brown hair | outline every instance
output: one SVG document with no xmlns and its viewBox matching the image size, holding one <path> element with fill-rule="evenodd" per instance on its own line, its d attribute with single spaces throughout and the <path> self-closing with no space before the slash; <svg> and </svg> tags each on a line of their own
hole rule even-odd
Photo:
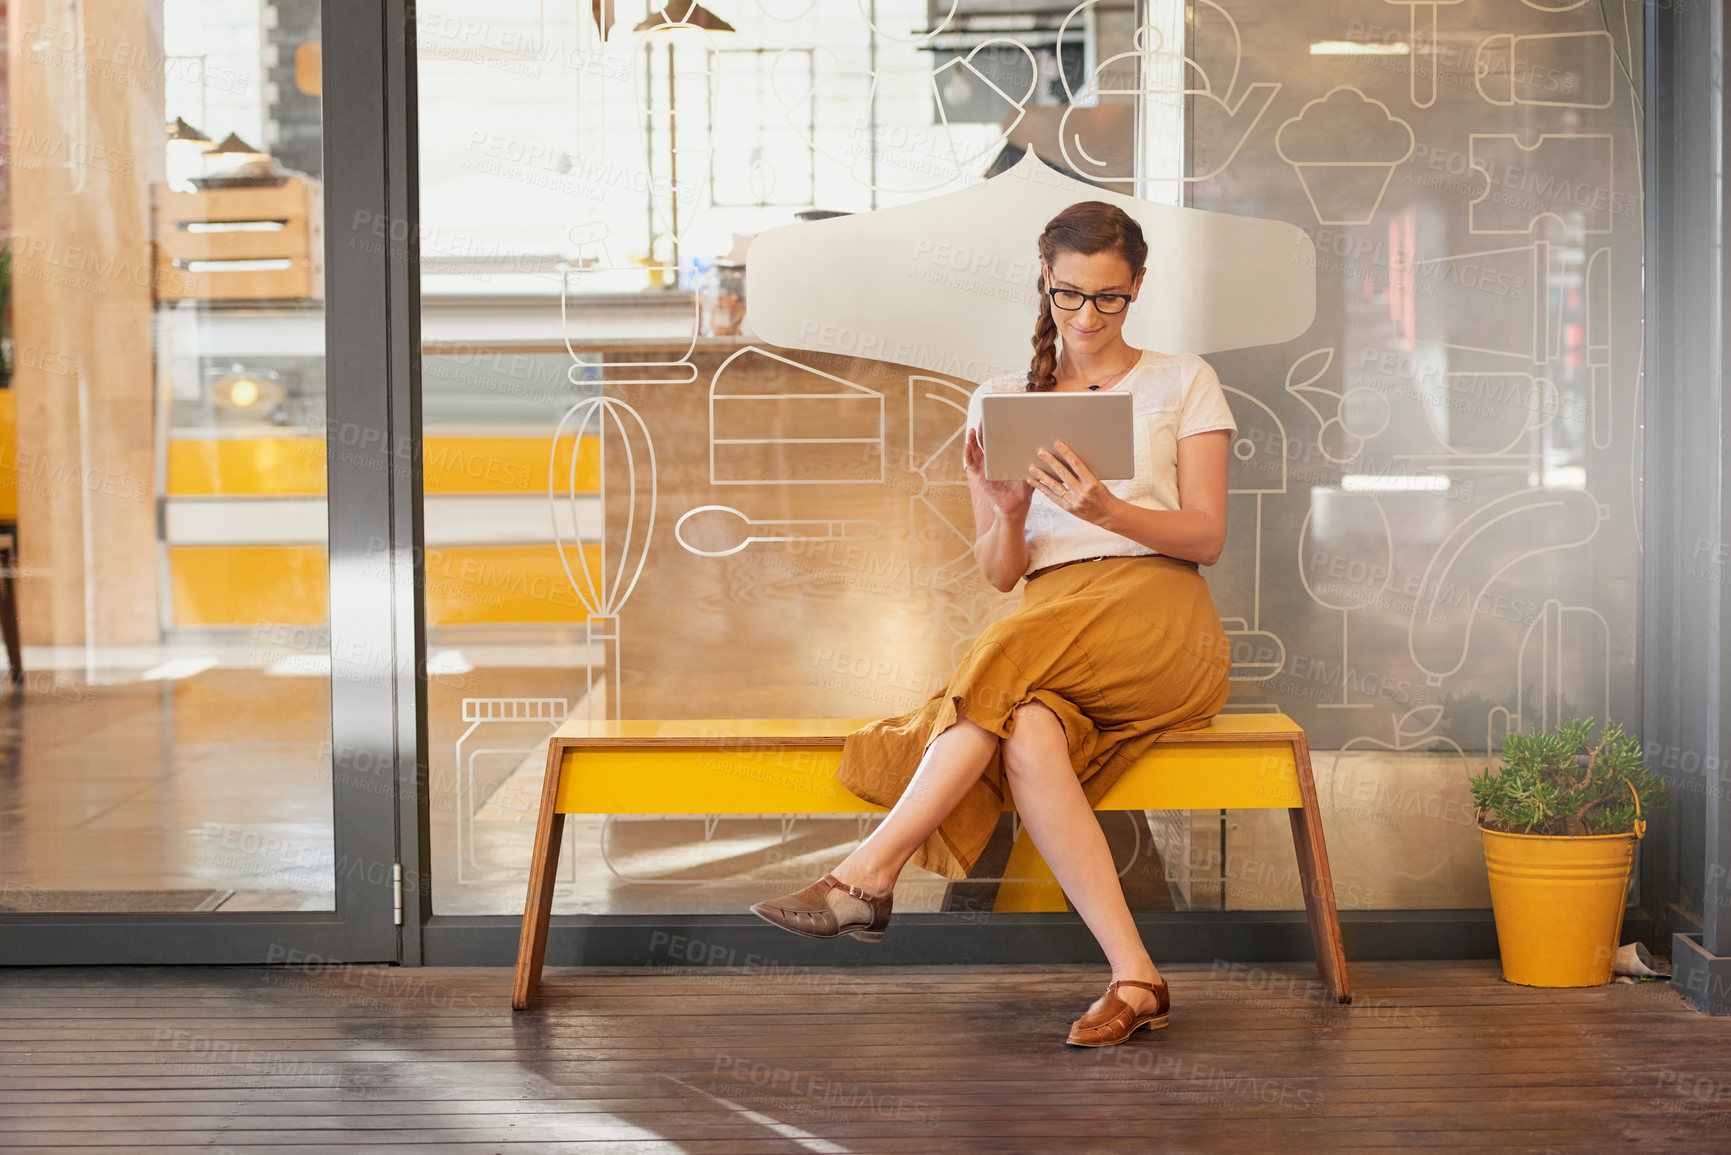
<svg viewBox="0 0 1731 1155">
<path fill-rule="evenodd" d="M 1124 257 L 1133 274 L 1143 268 L 1149 250 L 1138 222 L 1120 208 L 1099 200 L 1073 203 L 1048 222 L 1037 241 L 1042 270 L 1039 280 L 1040 310 L 1032 341 L 1034 352 L 1027 378 L 1027 391 L 1050 391 L 1056 387 L 1057 329 L 1043 269 L 1050 266 L 1059 252 L 1072 252 L 1087 256 L 1110 250 Z"/>
</svg>

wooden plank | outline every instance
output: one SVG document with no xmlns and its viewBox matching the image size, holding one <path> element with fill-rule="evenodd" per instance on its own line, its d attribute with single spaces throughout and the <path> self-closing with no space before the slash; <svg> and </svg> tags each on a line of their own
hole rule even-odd
<svg viewBox="0 0 1731 1155">
<path fill-rule="evenodd" d="M 195 271 L 176 265 L 172 259 L 160 251 L 156 263 L 156 296 L 163 300 L 263 300 L 304 299 L 322 296 L 322 281 L 313 262 L 305 258 L 291 258 L 290 268 L 251 270 L 214 269 Z"/>
<path fill-rule="evenodd" d="M 525 1010 L 535 996 L 544 960 L 564 817 L 555 804 L 560 782 L 559 765 L 563 752 L 558 741 L 549 744 L 548 760 L 539 812 L 512 996 L 513 1010 Z"/>
<path fill-rule="evenodd" d="M 625 719 L 621 720 L 572 718 L 561 725 L 553 737 L 574 747 L 592 743 L 615 747 L 670 745 L 681 747 L 738 746 L 747 750 L 782 745 L 840 744 L 845 737 L 876 718 L 796 718 Z M 1208 727 L 1196 730 L 1162 732 L 1156 743 L 1265 742 L 1289 742 L 1302 729 L 1287 716 L 1276 714 L 1217 714 Z"/>
<path fill-rule="evenodd" d="M 1343 941 L 1334 898 L 1334 886 L 1327 855 L 1307 743 L 1301 735 L 1292 744 L 1299 798 L 1299 803 L 1288 811 L 1305 903 L 1319 970 L 1338 1002 L 1347 1003 L 1351 998 Z"/>
<path fill-rule="evenodd" d="M 309 259 L 309 227 L 305 216 L 283 222 L 275 229 L 246 229 L 211 231 L 192 231 L 178 227 L 158 233 L 155 238 L 159 251 L 159 258 L 170 261 L 211 260 L 252 260 L 278 258 Z M 258 222 L 214 222 L 247 224 Z"/>
<path fill-rule="evenodd" d="M 723 748 L 749 750 L 788 745 L 833 745 L 839 747 L 846 735 L 876 719 L 866 718 L 754 719 L 746 718 L 690 719 L 627 719 L 623 720 L 570 718 L 556 730 L 553 739 L 573 748 L 594 744 L 623 748 L 637 746 L 669 746 L 677 748 Z"/>
<path fill-rule="evenodd" d="M 312 189 L 307 179 L 291 178 L 279 186 L 224 188 L 190 191 L 177 190 L 162 182 L 152 186 L 154 223 L 159 237 L 183 222 L 222 222 L 299 219 L 304 221 L 313 215 Z"/>
</svg>

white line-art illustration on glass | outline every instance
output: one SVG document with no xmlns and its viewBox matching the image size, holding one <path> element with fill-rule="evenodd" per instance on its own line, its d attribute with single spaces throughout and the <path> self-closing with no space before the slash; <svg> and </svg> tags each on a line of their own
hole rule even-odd
<svg viewBox="0 0 1731 1155">
<path fill-rule="evenodd" d="M 1459 4 L 1463 0 L 1385 0 L 1391 5 L 1409 8 L 1409 92 L 1413 105 L 1421 109 L 1431 107 L 1437 99 L 1437 84 L 1438 8 Z M 1423 83 L 1421 84 L 1421 58 L 1425 62 Z"/>
<path fill-rule="evenodd" d="M 1589 252 L 1584 277 L 1572 259 L 1553 269 L 1553 245 L 1542 239 L 1531 244 L 1417 260 L 1414 276 L 1433 285 L 1434 291 L 1425 295 L 1424 310 L 1411 322 L 1393 321 L 1394 335 L 1412 342 L 1421 332 L 1438 346 L 1515 358 L 1543 368 L 1561 359 L 1566 326 L 1565 307 L 1573 302 L 1572 314 L 1601 321 L 1587 338 L 1588 362 L 1594 366 L 1594 408 L 1608 415 L 1608 404 L 1598 402 L 1609 394 L 1611 252 L 1608 245 Z M 1594 417 L 1595 426 L 1608 418 Z"/>
<path fill-rule="evenodd" d="M 1613 440 L 1614 422 L 1612 384 L 1612 249 L 1602 246 L 1589 255 L 1583 280 L 1584 353 L 1590 376 L 1591 401 L 1590 428 L 1594 446 L 1599 449 L 1609 448 Z M 1642 375 L 1637 374 L 1635 402 L 1637 415 Z M 1634 429 L 1638 424 L 1631 422 L 1629 428 Z"/>
<path fill-rule="evenodd" d="M 1354 813 L 1384 827 L 1401 827 L 1401 817 L 1409 813 L 1431 821 L 1410 825 L 1401 831 L 1401 850 L 1392 864 L 1379 862 L 1375 869 L 1390 876 L 1421 883 L 1451 869 L 1461 869 L 1460 859 L 1482 855 L 1472 821 L 1472 801 L 1465 784 L 1472 773 L 1465 752 L 1456 740 L 1437 731 L 1445 716 L 1442 705 L 1427 703 L 1397 714 L 1391 710 L 1388 737 L 1367 733 L 1347 738 L 1333 756 L 1327 788 L 1338 812 Z M 1446 760 L 1448 769 L 1421 774 L 1417 782 L 1458 782 L 1455 799 L 1429 785 L 1414 789 L 1411 773 L 1395 777 L 1391 784 L 1386 776 L 1400 764 L 1389 756 L 1416 758 L 1427 755 Z M 1378 781 L 1348 783 L 1342 779 L 1343 760 L 1368 767 Z M 1436 857 L 1427 868 L 1417 856 L 1426 852 Z M 1377 854 L 1376 843 L 1366 843 L 1366 853 Z M 1364 803 L 1347 803 L 1348 799 L 1366 799 Z M 1466 837 L 1449 837 L 1457 831 Z"/>
<path fill-rule="evenodd" d="M 1341 701 L 1318 703 L 1319 708 L 1369 708 L 1377 703 L 1349 701 L 1348 691 L 1353 679 L 1349 632 L 1351 612 L 1364 606 L 1377 604 L 1392 578 L 1394 540 L 1382 502 L 1372 494 L 1347 492 L 1333 487 L 1311 487 L 1311 503 L 1300 526 L 1297 545 L 1299 578 L 1309 596 L 1320 605 L 1341 611 Z"/>
<path fill-rule="evenodd" d="M 870 0 L 855 0 L 857 10 L 869 29 L 882 39 L 909 45 L 923 45 L 944 33 L 953 31 L 962 0 L 930 0 L 924 5 L 926 18 L 932 26 L 925 31 L 909 30 L 899 17 L 896 23 L 888 27 L 878 22 L 878 6 Z"/>
<path fill-rule="evenodd" d="M 732 33 L 733 27 L 694 0 L 669 0 L 665 8 L 655 12 L 632 28 L 642 43 L 640 65 L 633 68 L 633 89 L 640 115 L 634 121 L 641 138 L 646 168 L 652 232 L 671 241 L 671 265 L 679 266 L 679 246 L 699 217 L 705 185 L 697 174 L 708 174 L 714 145 L 713 116 L 716 98 L 715 52 L 720 46 L 716 35 Z M 691 107 L 695 92 L 703 94 L 700 107 Z M 684 92 L 685 109 L 678 104 Z M 682 185 L 680 173 L 682 169 L 687 175 Z"/>
<path fill-rule="evenodd" d="M 928 182 L 884 183 L 868 170 L 873 143 L 862 135 L 874 131 L 872 117 L 866 113 L 878 100 L 886 69 L 861 72 L 823 44 L 792 45 L 778 52 L 770 66 L 770 88 L 787 124 L 813 151 L 849 173 L 857 186 L 881 192 L 906 193 L 934 192 L 972 178 L 981 162 L 1000 149 L 1026 114 L 1040 79 L 1039 61 L 1023 41 L 1008 37 L 992 37 L 930 69 L 922 68 L 920 83 L 932 100 L 934 124 L 902 134 L 897 151 L 920 164 L 898 166 L 902 173 L 923 173 L 931 178 Z M 851 143 L 840 153 L 819 142 L 811 127 L 821 119 L 818 108 L 851 102 L 860 109 Z M 949 111 L 966 96 L 976 99 L 988 92 L 1002 112 L 990 118 L 996 127 L 989 134 L 959 133 Z M 982 53 L 1019 53 L 1026 63 L 1026 78 L 1019 89 L 1006 86 L 973 62 Z M 797 75 L 784 61 L 803 53 L 803 74 Z"/>
<path fill-rule="evenodd" d="M 1413 386 L 1427 403 L 1424 415 L 1444 447 L 1444 453 L 1396 453 L 1394 458 L 1411 461 L 1447 461 L 1451 469 L 1507 469 L 1511 457 L 1531 458 L 1532 450 L 1520 448 L 1525 436 L 1564 415 L 1587 422 L 1595 448 L 1608 449 L 1613 439 L 1611 248 L 1604 245 L 1588 253 L 1583 273 L 1579 262 L 1565 256 L 1559 269 L 1550 268 L 1558 246 L 1537 240 L 1530 245 L 1410 262 L 1409 279 L 1422 275 L 1431 285 L 1423 314 L 1395 318 L 1394 333 L 1412 343 L 1421 329 L 1429 335 L 1425 345 L 1433 350 L 1454 349 L 1514 358 L 1540 369 L 1566 360 L 1565 336 L 1574 330 L 1589 377 L 1588 413 L 1569 413 L 1574 406 L 1549 376 L 1522 370 L 1443 371 L 1437 366 L 1431 380 L 1416 378 Z M 1441 423 L 1435 406 L 1440 406 L 1448 419 Z M 1398 277 L 1391 260 L 1391 281 Z"/>
<path fill-rule="evenodd" d="M 592 435 L 598 452 L 597 477 L 604 526 L 593 563 L 581 542 L 566 542 L 561 533 L 559 516 L 552 517 L 554 544 L 564 571 L 580 604 L 586 612 L 585 635 L 591 654 L 598 643 L 601 647 L 605 706 L 599 711 L 601 717 L 620 717 L 619 613 L 631 595 L 647 559 L 654 529 L 657 478 L 653 441 L 641 416 L 628 403 L 604 396 L 583 399 L 564 413 L 554 431 L 548 483 L 549 503 L 556 510 L 563 484 L 565 501 L 574 507 L 578 501 L 578 452 L 573 450 L 568 477 L 559 478 L 557 446 L 567 424 L 571 424 L 577 447 Z M 617 539 L 617 563 L 609 569 L 609 534 L 605 531 L 609 508 L 608 446 L 611 439 L 623 460 L 625 523 Z M 590 715 L 596 714 L 595 665 L 592 656 L 585 669 Z M 609 438 L 609 420 L 615 432 Z"/>
<path fill-rule="evenodd" d="M 1379 207 L 1395 168 L 1410 158 L 1416 145 L 1411 125 L 1354 86 L 1342 85 L 1307 103 L 1298 114 L 1282 123 L 1276 133 L 1275 149 L 1280 158 L 1293 167 L 1320 225 L 1367 225 Z"/>
<path fill-rule="evenodd" d="M 727 357 L 716 369 L 709 388 L 710 438 L 710 483 L 717 485 L 847 484 L 883 481 L 885 412 L 884 394 L 755 346 L 746 346 Z M 782 383 L 783 391 L 762 391 L 761 379 Z"/>
<path fill-rule="evenodd" d="M 1506 33 L 1490 36 L 1478 44 L 1474 61 L 1475 85 L 1482 99 L 1501 106 L 1523 105 L 1583 109 L 1609 108 L 1615 97 L 1617 76 L 1614 38 L 1605 30 L 1515 35 Z"/>
<path fill-rule="evenodd" d="M 920 490 L 909 497 L 910 539 L 910 581 L 927 566 L 947 578 L 964 574 L 973 561 L 972 508 L 967 483 L 961 472 L 961 453 L 965 435 L 969 391 L 953 383 L 921 375 L 909 376 L 908 435 L 908 465 L 920 479 Z"/>
<path fill-rule="evenodd" d="M 1445 716 L 1442 704 L 1433 703 L 1414 707 L 1401 714 L 1390 712 L 1392 741 L 1368 734 L 1353 737 L 1342 744 L 1340 753 L 1368 746 L 1390 751 L 1410 751 L 1432 745 L 1442 745 L 1465 762 L 1465 753 L 1458 743 L 1445 735 L 1436 733 L 1436 728 Z"/>
<path fill-rule="evenodd" d="M 939 605 L 939 622 L 954 636 L 949 652 L 949 660 L 952 668 L 963 660 L 974 641 L 986 628 L 1015 609 L 1016 603 L 1014 598 L 976 590 L 971 596 L 946 598 Z"/>
<path fill-rule="evenodd" d="M 1287 439 L 1284 425 L 1271 407 L 1261 400 L 1232 386 L 1223 386 L 1239 426 L 1229 461 L 1229 498 L 1249 494 L 1255 503 L 1250 569 L 1252 577 L 1251 617 L 1222 615 L 1222 623 L 1231 639 L 1233 660 L 1229 680 L 1246 682 L 1265 681 L 1277 676 L 1285 666 L 1286 648 L 1279 635 L 1263 630 L 1260 618 L 1264 495 L 1287 493 Z"/>
<path fill-rule="evenodd" d="M 797 133 L 770 115 L 770 105 L 775 102 L 770 71 L 772 63 L 783 55 L 794 61 L 803 58 L 807 76 L 815 76 L 815 62 L 811 50 L 787 49 L 774 53 L 765 47 L 716 49 L 710 68 L 717 75 L 715 125 L 724 126 L 732 134 L 730 147 L 709 152 L 709 209 L 756 207 L 808 208 L 816 203 L 816 152 L 810 143 L 816 136 L 815 119 Z"/>
<path fill-rule="evenodd" d="M 1325 347 L 1306 354 L 1295 361 L 1288 369 L 1284 390 L 1303 404 L 1318 421 L 1317 446 L 1326 459 L 1335 464 L 1347 464 L 1361 453 L 1367 441 L 1379 435 L 1388 427 L 1392 413 L 1387 397 L 1376 389 L 1366 386 L 1355 386 L 1343 392 L 1315 384 L 1331 366 L 1335 352 L 1334 347 Z M 1295 381 L 1301 372 L 1308 375 Z"/>
<path fill-rule="evenodd" d="M 952 637 L 948 660 L 952 666 L 961 661 L 967 649 L 984 629 L 1014 608 L 1014 598 L 980 591 L 975 576 L 973 549 L 974 537 L 971 499 L 962 462 L 970 390 L 954 383 L 922 375 L 909 375 L 908 464 L 920 480 L 920 490 L 910 497 L 910 554 L 909 581 L 913 586 L 941 589 L 947 594 L 937 605 L 937 620 Z"/>
<path fill-rule="evenodd" d="M 1058 70 L 1069 104 L 1058 126 L 1059 149 L 1067 166 L 1082 176 L 1105 185 L 1134 185 L 1140 181 L 1182 180 L 1190 183 L 1214 179 L 1230 165 L 1271 105 L 1282 84 L 1266 81 L 1254 83 L 1235 93 L 1242 53 L 1237 24 L 1227 11 L 1212 0 L 1197 0 L 1193 18 L 1201 20 L 1211 11 L 1225 21 L 1233 46 L 1231 69 L 1223 88 L 1216 92 L 1204 67 L 1179 49 L 1166 48 L 1157 28 L 1144 23 L 1135 30 L 1133 50 L 1116 54 L 1098 63 L 1081 92 L 1072 91 L 1067 76 Z M 1218 161 L 1204 171 L 1173 173 L 1152 170 L 1112 172 L 1112 163 L 1095 159 L 1079 131 L 1087 122 L 1089 105 L 1111 97 L 1130 98 L 1139 104 L 1157 100 L 1185 102 L 1190 132 L 1216 141 L 1232 141 Z M 1166 90 L 1148 87 L 1148 77 L 1178 77 L 1176 85 Z M 1071 11 L 1060 28 L 1060 39 L 1071 20 L 1098 0 L 1089 0 Z M 1137 83 L 1126 87 L 1120 77 L 1137 76 Z M 1188 81 L 1192 74 L 1199 79 L 1196 87 Z"/>
<path fill-rule="evenodd" d="M 1521 0 L 1525 5 L 1539 11 L 1551 13 L 1563 13 L 1574 10 L 1594 2 L 1594 0 Z"/>
<path fill-rule="evenodd" d="M 1367 733 L 1353 736 L 1342 743 L 1335 756 L 1334 767 L 1337 775 L 1341 756 L 1369 748 L 1394 753 L 1414 753 L 1440 746 L 1461 763 L 1461 772 L 1454 780 L 1464 784 L 1470 775 L 1465 752 L 1457 741 L 1436 731 L 1446 714 L 1441 704 L 1434 703 L 1416 706 L 1402 713 L 1389 712 L 1390 726 L 1387 738 Z M 1390 796 L 1388 792 L 1379 792 L 1388 798 L 1396 814 L 1406 809 L 1419 809 L 1432 819 L 1441 816 L 1426 809 L 1427 804 L 1440 807 L 1442 800 L 1434 795 L 1427 799 L 1407 797 L 1404 788 L 1401 796 Z M 1470 825 L 1470 795 L 1467 800 L 1465 817 Z M 1424 874 L 1406 874 L 1410 878 L 1420 878 Z"/>
<path fill-rule="evenodd" d="M 1512 599 L 1488 593 L 1499 577 L 1526 559 L 1544 553 L 1582 545 L 1591 540 L 1611 511 L 1583 489 L 1531 488 L 1504 495 L 1475 510 L 1450 532 L 1428 561 L 1408 622 L 1408 651 L 1431 685 L 1440 685 L 1444 677 L 1460 670 L 1467 660 L 1474 625 L 1482 617 L 1518 618 L 1519 607 Z"/>
<path fill-rule="evenodd" d="M 579 263 L 560 262 L 560 315 L 562 339 L 574 365 L 567 371 L 573 384 L 609 381 L 607 365 L 582 360 L 575 347 L 571 321 L 572 298 L 581 299 L 582 293 L 573 286 L 587 281 L 598 290 L 617 280 L 635 291 L 644 276 L 677 277 L 677 269 L 672 266 L 615 263 L 608 252 L 608 227 L 605 222 L 595 221 L 572 226 L 567 235 L 579 251 Z M 697 369 L 692 357 L 700 331 L 700 304 L 697 293 L 691 296 L 691 326 L 684 350 L 674 357 L 638 359 L 625 363 L 625 372 L 615 379 L 636 384 L 689 384 L 697 380 Z"/>
<path fill-rule="evenodd" d="M 1452 371 L 1445 374 L 1440 385 L 1421 383 L 1415 385 L 1426 404 L 1420 406 L 1428 425 L 1448 454 L 1482 459 L 1531 456 L 1521 449 L 1529 434 L 1554 422 L 1562 406 L 1561 394 L 1551 379 L 1517 371 Z"/>
<path fill-rule="evenodd" d="M 1309 328 L 1315 317 L 1315 247 L 1307 233 L 1290 223 L 1159 204 L 1099 188 L 1063 175 L 1028 153 L 1008 171 L 964 190 L 872 212 L 771 228 L 758 234 L 747 251 L 746 290 L 753 332 L 776 346 L 883 360 L 974 382 L 1023 367 L 1037 308 L 1038 263 L 1032 240 L 1058 211 L 1081 200 L 1101 200 L 1120 206 L 1139 221 L 1150 249 L 1147 265 L 1163 275 L 1146 279 L 1140 298 L 1127 314 L 1124 337 L 1133 347 L 1206 353 L 1293 340 Z"/>
<path fill-rule="evenodd" d="M 1506 734 L 1551 729 L 1569 715 L 1585 715 L 1601 718 L 1610 717 L 1611 693 L 1611 655 L 1609 623 L 1601 613 L 1588 605 L 1565 605 L 1557 598 L 1548 598 L 1523 637 L 1517 653 L 1515 712 L 1499 705 L 1491 708 L 1487 716 L 1487 750 L 1499 749 Z M 1530 683 L 1538 689 L 1538 717 L 1525 717 L 1523 709 Z M 1572 680 L 1582 696 L 1568 704 L 1573 707 L 1565 714 L 1565 683 Z"/>
<path fill-rule="evenodd" d="M 755 0 L 756 8 L 769 19 L 784 23 L 795 23 L 805 18 L 815 7 L 819 0 L 804 0 L 803 8 L 799 6 L 799 0 L 787 0 L 787 6 L 791 9 L 797 8 L 796 11 L 781 12 L 777 10 L 778 6 L 765 0 Z"/>
<path fill-rule="evenodd" d="M 952 139 L 951 122 L 951 105 L 963 102 L 974 94 L 975 85 L 981 85 L 1014 111 L 1007 123 L 1001 123 L 1001 132 L 973 154 L 976 159 L 997 148 L 1019 124 L 1035 94 L 1039 81 L 1039 63 L 1030 49 L 1018 39 L 999 38 L 983 41 L 964 56 L 955 56 L 932 70 L 931 83 L 935 112 L 947 140 Z M 973 62 L 980 53 L 1008 47 L 1022 54 L 1028 67 L 1027 84 L 1020 92 L 1006 91 L 1004 86 Z"/>
<path fill-rule="evenodd" d="M 756 520 L 730 506 L 706 505 L 693 508 L 679 518 L 675 526 L 675 538 L 688 552 L 705 557 L 727 557 L 758 543 L 853 541 L 871 540 L 882 536 L 882 523 L 871 519 L 796 519 Z M 688 528 L 687 523 L 695 517 L 699 519 L 696 526 Z"/>
<path fill-rule="evenodd" d="M 568 716 L 569 706 L 566 698 L 463 698 L 460 717 L 467 726 L 455 743 L 458 884 L 482 882 L 481 876 L 502 871 L 523 875 L 524 861 L 520 844 L 507 847 L 498 861 L 484 860 L 475 826 L 477 820 L 524 825 L 524 838 L 534 825 L 544 771 L 548 738 Z M 499 772 L 483 776 L 490 765 Z"/>
<path fill-rule="evenodd" d="M 1469 232 L 1476 234 L 1507 234 L 1527 236 L 1536 222 L 1547 215 L 1575 234 L 1610 234 L 1619 202 L 1614 188 L 1613 137 L 1609 134 L 1539 134 L 1533 146 L 1522 145 L 1518 134 L 1469 134 L 1469 167 L 1479 173 L 1486 184 L 1483 192 L 1469 203 Z M 1512 194 L 1504 190 L 1510 177 L 1518 181 Z M 1577 173 L 1585 179 L 1569 179 Z"/>
<path fill-rule="evenodd" d="M 1414 278 L 1430 282 L 1435 287 L 1416 323 L 1420 329 L 1430 329 L 1433 317 L 1442 319 L 1442 332 L 1432 332 L 1429 338 L 1443 347 L 1512 356 L 1544 366 L 1556 358 L 1561 340 L 1561 294 L 1546 292 L 1550 265 L 1550 244 L 1540 239 L 1530 244 L 1416 260 Z M 1395 336 L 1416 341 L 1418 333 L 1403 332 L 1399 319 L 1395 321 Z"/>
</svg>

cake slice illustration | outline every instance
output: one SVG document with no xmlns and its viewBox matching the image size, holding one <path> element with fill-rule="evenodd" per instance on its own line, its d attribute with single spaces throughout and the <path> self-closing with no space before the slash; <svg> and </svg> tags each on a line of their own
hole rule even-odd
<svg viewBox="0 0 1731 1155">
<path fill-rule="evenodd" d="M 1392 114 L 1386 106 L 1350 86 L 1339 86 L 1305 105 L 1298 115 L 1284 122 L 1276 133 L 1276 152 L 1294 168 L 1321 225 L 1367 224 L 1377 211 L 1395 167 L 1411 157 L 1415 141 L 1410 124 Z"/>
</svg>

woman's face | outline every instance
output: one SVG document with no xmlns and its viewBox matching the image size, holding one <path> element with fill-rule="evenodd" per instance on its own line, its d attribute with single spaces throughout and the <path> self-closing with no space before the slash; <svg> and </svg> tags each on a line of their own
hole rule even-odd
<svg viewBox="0 0 1731 1155">
<path fill-rule="evenodd" d="M 1044 269 L 1048 289 L 1074 289 L 1086 294 L 1113 293 L 1127 295 L 1133 300 L 1138 292 L 1144 271 L 1132 270 L 1121 254 L 1109 250 L 1090 255 L 1060 250 L 1050 265 Z M 1086 354 L 1112 348 L 1119 340 L 1128 310 L 1112 314 L 1101 314 L 1093 301 L 1087 301 L 1077 310 L 1069 311 L 1053 303 L 1052 314 L 1067 349 L 1073 352 Z"/>
</svg>

